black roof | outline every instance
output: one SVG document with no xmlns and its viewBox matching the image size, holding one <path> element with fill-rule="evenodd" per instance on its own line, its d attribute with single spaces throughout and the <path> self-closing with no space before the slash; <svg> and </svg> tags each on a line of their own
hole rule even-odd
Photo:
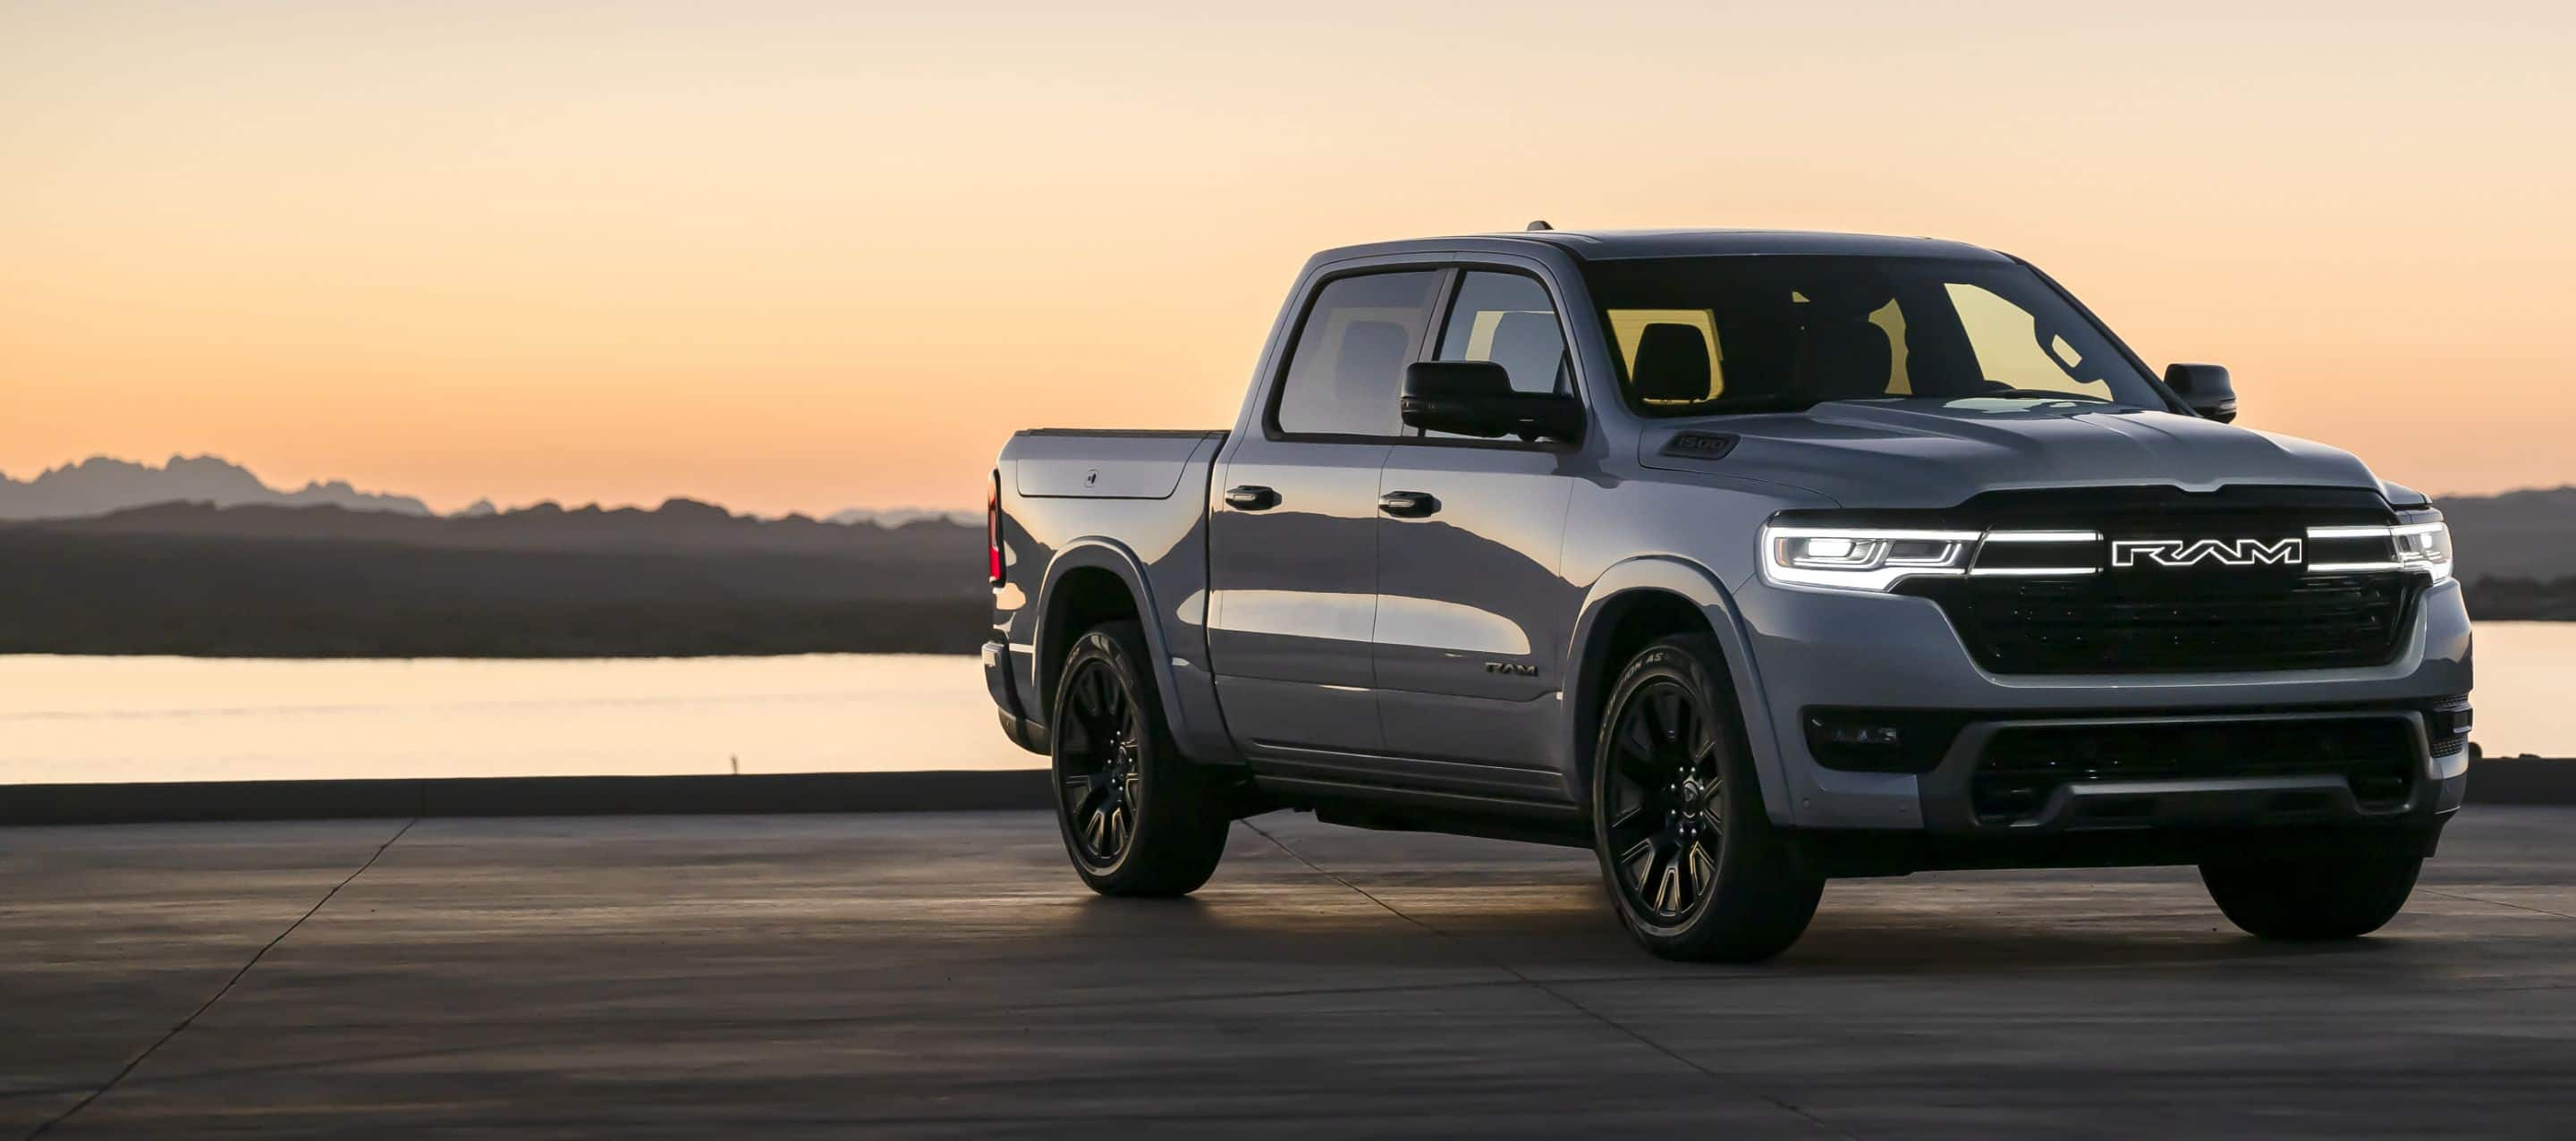
<svg viewBox="0 0 2576 1141">
<path fill-rule="evenodd" d="M 1940 239 L 1802 231 L 1742 229 L 1661 229 L 1593 231 L 1565 230 L 1528 231 L 1384 242 L 1326 251 L 1318 260 L 1431 250 L 1477 249 L 1507 252 L 1511 247 L 1538 244 L 1553 245 L 1587 261 L 1667 257 L 1750 255 L 1840 255 L 1943 258 L 1986 261 L 2009 261 L 2004 255 L 1980 247 Z"/>
</svg>

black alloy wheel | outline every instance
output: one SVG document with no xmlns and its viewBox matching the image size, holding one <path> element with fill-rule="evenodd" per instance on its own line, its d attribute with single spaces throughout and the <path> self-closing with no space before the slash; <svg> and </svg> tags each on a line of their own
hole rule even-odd
<svg viewBox="0 0 2576 1141">
<path fill-rule="evenodd" d="M 1613 722 L 1610 743 L 1607 835 L 1619 886 L 1631 904 L 1663 925 L 1680 924 L 1709 897 L 1715 885 L 1724 832 L 1725 783 L 1716 733 L 1678 680 L 1659 677 L 1629 693 Z"/>
<path fill-rule="evenodd" d="M 1777 955 L 1796 941 L 1814 914 L 1823 886 L 1768 814 L 1722 650 L 1707 633 L 1674 634 L 1648 645 L 1627 663 L 1610 689 L 1592 754 L 1590 803 L 1595 844 L 1616 913 L 1632 936 L 1652 954 L 1679 960 L 1755 961 Z"/>
<path fill-rule="evenodd" d="M 1119 866 L 1133 842 L 1144 803 L 1140 742 L 1148 730 L 1140 707 L 1110 662 L 1097 658 L 1082 662 L 1066 679 L 1068 720 L 1058 731 L 1065 736 L 1057 751 L 1057 772 L 1066 821 L 1077 857 L 1093 868 L 1105 871 Z"/>
<path fill-rule="evenodd" d="M 1059 829 L 1076 872 L 1089 887 L 1104 896 L 1167 897 L 1187 894 L 1207 882 L 1221 858 L 1237 803 L 1217 775 L 1181 755 L 1165 722 L 1143 628 L 1132 619 L 1101 623 L 1076 639 L 1067 653 L 1053 697 L 1049 727 Z"/>
</svg>

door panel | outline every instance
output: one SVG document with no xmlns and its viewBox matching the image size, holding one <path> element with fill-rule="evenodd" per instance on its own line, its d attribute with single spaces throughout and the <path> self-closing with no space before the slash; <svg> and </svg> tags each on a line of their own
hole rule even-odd
<svg viewBox="0 0 2576 1141">
<path fill-rule="evenodd" d="M 1251 758 L 1374 753 L 1382 748 L 1373 695 L 1378 471 L 1399 428 L 1397 396 L 1403 369 L 1422 349 L 1444 272 L 1406 269 L 1335 277 L 1315 289 L 1261 422 L 1231 438 L 1211 496 L 1209 646 L 1223 713 L 1238 747 Z"/>
<path fill-rule="evenodd" d="M 1238 458 L 1219 468 L 1219 497 L 1211 517 L 1210 657 L 1228 727 L 1247 754 L 1271 745 L 1367 752 L 1379 749 L 1370 643 L 1374 622 L 1377 470 L 1389 450 L 1386 444 L 1254 440 L 1243 441 Z M 1275 505 L 1249 510 L 1224 502 L 1224 490 L 1267 487 L 1276 497 Z"/>
<path fill-rule="evenodd" d="M 1378 602 L 1374 638 L 1380 718 L 1386 751 L 1394 755 L 1557 771 L 1563 767 L 1558 737 L 1563 648 L 1577 600 L 1562 577 L 1559 557 L 1572 481 L 1558 473 L 1560 453 L 1536 450 L 1398 444 L 1380 476 L 1380 493 L 1421 492 L 1438 500 L 1437 512 L 1418 518 L 1383 517 L 1379 522 Z"/>
</svg>

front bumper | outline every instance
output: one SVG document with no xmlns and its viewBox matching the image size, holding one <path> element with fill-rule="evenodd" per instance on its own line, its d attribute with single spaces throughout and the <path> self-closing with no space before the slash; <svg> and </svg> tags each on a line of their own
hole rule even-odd
<svg viewBox="0 0 2576 1141">
<path fill-rule="evenodd" d="M 2465 791 L 2466 752 L 2434 757 L 2421 708 L 2471 691 L 2470 629 L 2456 582 L 2433 585 L 2416 604 L 2400 652 L 2388 664 L 2366 668 L 2201 674 L 1997 675 L 1978 667 L 1938 604 L 1918 597 L 1787 589 L 1754 580 L 1735 597 L 1755 674 L 1751 731 L 1773 820 L 1804 829 L 1896 830 L 1966 837 L 2272 825 L 2431 824 L 2457 808 Z M 2001 824 L 1970 809 L 1967 790 L 1996 732 L 2037 725 L 2141 726 L 2331 716 L 2387 717 L 2407 723 L 2420 770 L 2403 803 L 2363 804 L 2336 777 L 2195 775 L 2189 780 L 2101 780 L 2055 789 L 2035 813 Z M 1830 767 L 1813 755 L 1804 728 L 1805 711 L 1822 707 L 1941 711 L 1965 722 L 1928 772 L 1866 772 Z"/>
</svg>

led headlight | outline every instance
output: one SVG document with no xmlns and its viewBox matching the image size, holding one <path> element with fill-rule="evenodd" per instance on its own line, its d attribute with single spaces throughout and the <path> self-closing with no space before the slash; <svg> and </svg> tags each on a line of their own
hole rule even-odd
<svg viewBox="0 0 2576 1141">
<path fill-rule="evenodd" d="M 1920 530 L 1849 527 L 1766 526 L 1762 531 L 1764 577 L 1775 584 L 1882 592 L 1904 578 L 1920 576 L 1957 576 L 1965 573 L 1981 533 L 1974 531 Z"/>
<path fill-rule="evenodd" d="M 2377 556 L 2357 561 L 2342 561 L 2331 558 L 2310 562 L 2307 569 L 2312 573 L 2415 571 L 2427 574 L 2435 584 L 2451 579 L 2453 571 L 2452 546 L 2449 531 L 2436 511 L 2401 516 L 2404 521 L 2394 526 L 2333 526 L 2308 528 L 2310 541 L 2342 542 L 2369 541 L 2374 543 L 2385 537 L 2384 557 Z"/>
<path fill-rule="evenodd" d="M 2436 584 L 2451 578 L 2453 563 L 2451 537 L 2446 524 L 2438 521 L 2405 524 L 2394 527 L 2390 530 L 2396 561 L 2400 567 L 2426 572 Z"/>
</svg>

